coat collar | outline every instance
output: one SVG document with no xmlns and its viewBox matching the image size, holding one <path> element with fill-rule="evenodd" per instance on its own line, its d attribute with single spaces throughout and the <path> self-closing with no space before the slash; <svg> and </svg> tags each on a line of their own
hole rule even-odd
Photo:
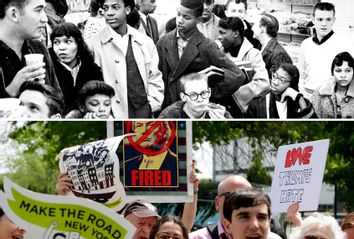
<svg viewBox="0 0 354 239">
<path fill-rule="evenodd" d="M 101 31 L 100 35 L 100 39 L 102 43 L 103 44 L 107 44 L 107 43 L 112 41 L 114 37 L 114 36 L 111 31 L 115 31 L 108 25 Z M 143 44 L 144 40 L 141 33 L 137 30 L 127 25 L 127 34 L 132 36 L 132 40 L 136 42 L 141 45 Z"/>
<path fill-rule="evenodd" d="M 336 83 L 334 77 L 332 77 L 329 82 L 319 89 L 319 94 L 322 95 L 332 95 L 334 91 Z M 346 96 L 350 96 L 350 97 L 354 98 L 354 81 L 353 79 L 348 88 L 348 90 Z"/>
<path fill-rule="evenodd" d="M 171 59 L 169 62 L 173 62 L 178 63 L 176 67 L 171 69 L 175 69 L 172 76 L 170 80 L 172 81 L 176 79 L 177 79 L 183 75 L 185 71 L 199 53 L 198 45 L 202 42 L 203 35 L 196 29 L 195 31 L 190 37 L 185 50 L 184 51 L 180 59 L 179 59 L 178 55 L 178 51 L 176 35 L 176 30 L 172 31 L 170 36 L 174 36 L 167 42 L 166 46 L 168 53 L 167 57 Z"/>
<path fill-rule="evenodd" d="M 263 56 L 274 51 L 275 48 L 278 43 L 276 39 L 277 38 L 274 38 L 270 39 L 270 40 L 266 46 L 263 50 L 262 52 L 262 56 Z"/>
</svg>

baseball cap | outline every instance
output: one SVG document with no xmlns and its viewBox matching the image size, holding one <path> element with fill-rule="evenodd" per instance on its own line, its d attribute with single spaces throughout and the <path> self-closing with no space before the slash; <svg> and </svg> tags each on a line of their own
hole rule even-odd
<svg viewBox="0 0 354 239">
<path fill-rule="evenodd" d="M 156 216 L 157 218 L 161 218 L 160 217 L 157 212 L 157 208 L 153 205 L 149 203 L 140 201 L 141 200 L 139 200 L 128 203 L 124 212 L 124 217 L 132 213 L 137 216 L 140 217 L 147 217 Z"/>
</svg>

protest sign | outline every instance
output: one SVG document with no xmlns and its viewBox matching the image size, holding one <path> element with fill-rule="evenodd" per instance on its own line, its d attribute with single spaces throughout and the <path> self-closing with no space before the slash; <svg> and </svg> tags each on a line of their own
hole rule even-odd
<svg viewBox="0 0 354 239">
<path fill-rule="evenodd" d="M 32 239 L 54 239 L 58 238 L 67 239 L 128 239 L 133 237 L 135 227 L 129 222 L 112 210 L 100 204 L 90 200 L 80 198 L 43 194 L 30 191 L 15 184 L 5 177 L 4 180 L 4 192 L 0 190 L 0 204 L 6 214 L 13 222 L 26 230 L 25 238 Z"/>
<path fill-rule="evenodd" d="M 286 212 L 290 205 L 296 202 L 300 203 L 300 211 L 308 211 L 317 210 L 318 206 L 320 193 L 329 145 L 329 139 L 309 142 L 283 146 L 278 149 L 270 195 L 272 203 L 272 213 L 281 212 Z"/>
<path fill-rule="evenodd" d="M 110 208 L 117 210 L 123 207 L 126 194 L 123 186 L 119 178 L 119 161 L 116 152 L 119 144 L 123 140 L 124 136 L 120 136 L 118 137 L 110 138 L 73 147 L 62 150 L 58 156 L 60 172 L 67 172 L 72 181 L 73 185 L 72 190 L 67 194 L 90 199 L 101 203 Z"/>
<path fill-rule="evenodd" d="M 118 147 L 117 153 L 119 160 L 120 171 L 119 175 L 125 189 L 127 197 L 127 201 L 142 199 L 151 202 L 181 202 L 192 201 L 193 197 L 192 184 L 188 182 L 188 176 L 191 171 L 191 163 L 192 128 L 191 122 L 179 121 L 128 121 L 124 122 L 107 122 L 107 137 L 113 137 L 118 135 L 135 134 L 126 137 L 123 144 Z"/>
</svg>

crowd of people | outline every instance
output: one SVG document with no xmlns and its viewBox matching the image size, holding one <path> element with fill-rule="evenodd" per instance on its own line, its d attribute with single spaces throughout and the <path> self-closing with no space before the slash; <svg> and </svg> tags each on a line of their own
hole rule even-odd
<svg viewBox="0 0 354 239">
<path fill-rule="evenodd" d="M 340 226 L 336 219 L 331 216 L 316 212 L 311 214 L 302 220 L 298 203 L 293 204 L 289 207 L 286 218 L 293 224 L 293 231 L 287 236 L 285 232 L 273 229 L 271 221 L 271 201 L 267 193 L 257 188 L 253 188 L 250 182 L 242 176 L 236 175 L 230 175 L 223 179 L 219 184 L 217 190 L 218 194 L 215 199 L 215 207 L 219 214 L 220 218 L 217 223 L 209 225 L 198 230 L 192 231 L 192 227 L 194 223 L 197 210 L 197 204 L 199 180 L 193 168 L 189 176 L 189 181 L 193 182 L 194 198 L 192 203 L 185 203 L 182 217 L 171 215 L 160 216 L 156 207 L 150 203 L 139 200 L 132 201 L 124 206 L 118 213 L 132 224 L 136 229 L 133 239 L 147 238 L 152 239 L 227 239 L 247 239 L 251 238 L 268 239 L 280 239 L 284 238 L 297 239 L 312 239 L 316 238 L 325 239 L 352 239 L 354 235 L 354 213 L 350 213 L 345 217 Z M 27 230 L 12 222 L 6 215 L 0 206 L 0 239 L 23 238 Z M 58 179 L 57 188 L 58 195 L 63 195 L 73 186 L 66 174 L 60 174 Z"/>
<path fill-rule="evenodd" d="M 224 5 L 216 5 L 213 0 L 179 0 L 176 16 L 164 24 L 159 22 L 152 16 L 157 6 L 156 0 L 91 0 L 90 16 L 85 23 L 78 26 L 63 19 L 69 10 L 65 0 L 29 0 L 25 1 L 5 0 L 0 3 L 0 98 L 20 98 L 19 107 L 5 116 L 11 118 L 81 118 L 90 119 L 167 118 L 218 119 L 241 118 L 352 118 L 354 114 L 353 106 L 354 88 L 353 78 L 354 62 L 352 57 L 354 46 L 344 37 L 334 32 L 333 27 L 336 12 L 333 4 L 326 2 L 317 3 L 313 9 L 313 35 L 302 41 L 298 61 L 294 65 L 293 60 L 278 41 L 279 22 L 273 15 L 263 12 L 251 19 L 247 17 L 247 0 L 227 0 Z M 24 57 L 29 54 L 42 54 L 42 60 L 28 63 Z M 24 88 L 28 88 L 29 82 L 34 86 L 26 90 L 27 100 L 23 100 Z M 166 25 L 165 33 L 160 32 L 157 25 Z"/>
</svg>

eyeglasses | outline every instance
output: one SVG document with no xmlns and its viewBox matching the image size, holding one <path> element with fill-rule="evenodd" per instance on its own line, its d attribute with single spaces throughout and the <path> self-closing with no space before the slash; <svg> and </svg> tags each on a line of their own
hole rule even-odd
<svg viewBox="0 0 354 239">
<path fill-rule="evenodd" d="M 287 82 L 291 82 L 291 81 L 285 78 L 280 76 L 275 72 L 273 73 L 272 74 L 272 80 L 274 81 L 275 79 L 282 83 L 283 84 Z"/>
<path fill-rule="evenodd" d="M 161 233 L 159 233 L 155 236 L 157 236 L 157 239 L 183 239 L 183 236 L 182 235 L 178 235 L 174 234 L 176 235 L 171 235 L 167 233 L 163 232 Z"/>
<path fill-rule="evenodd" d="M 203 99 L 205 99 L 209 98 L 210 94 L 210 91 L 202 91 L 202 92 L 198 94 L 198 93 L 193 92 L 189 94 L 185 93 L 184 94 L 188 96 L 192 101 L 196 101 L 197 100 L 199 96 Z"/>
<path fill-rule="evenodd" d="M 221 193 L 221 194 L 217 196 L 222 197 L 223 196 L 227 197 L 232 193 L 230 192 L 223 192 L 225 193 Z"/>
</svg>

